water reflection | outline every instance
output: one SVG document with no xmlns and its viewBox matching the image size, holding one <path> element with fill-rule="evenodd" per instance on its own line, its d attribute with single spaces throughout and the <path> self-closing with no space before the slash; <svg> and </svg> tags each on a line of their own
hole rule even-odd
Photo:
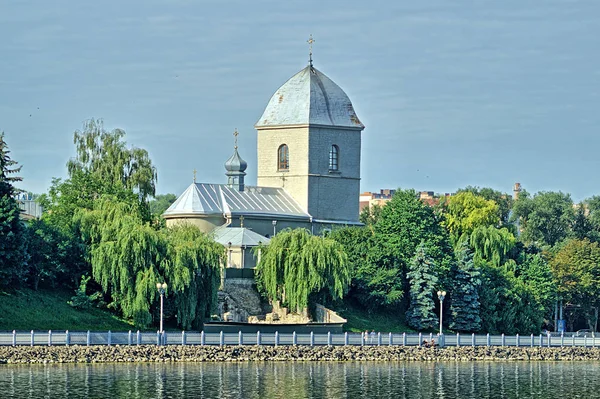
<svg viewBox="0 0 600 399">
<path fill-rule="evenodd" d="M 410 363 L 388 362 L 384 363 L 217 363 L 195 364 L 190 363 L 160 364 L 147 363 L 133 364 L 19 366 L 9 365 L 0 367 L 0 397 L 48 397 L 52 398 L 107 397 L 134 399 L 185 397 L 218 398 L 442 398 L 513 398 L 596 397 L 600 384 L 600 364 L 584 362 L 525 362 Z"/>
</svg>

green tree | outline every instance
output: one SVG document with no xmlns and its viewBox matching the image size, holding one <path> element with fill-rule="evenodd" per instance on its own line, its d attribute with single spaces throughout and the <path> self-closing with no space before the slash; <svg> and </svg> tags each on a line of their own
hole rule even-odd
<svg viewBox="0 0 600 399">
<path fill-rule="evenodd" d="M 451 306 L 451 321 L 449 327 L 453 330 L 463 332 L 476 332 L 481 329 L 480 306 L 478 290 L 480 285 L 479 272 L 474 265 L 473 254 L 465 240 L 457 250 L 457 263 L 454 272 Z"/>
<path fill-rule="evenodd" d="M 492 226 L 479 226 L 470 234 L 469 242 L 474 252 L 475 261 L 485 261 L 489 262 L 495 266 L 499 266 L 504 263 L 510 251 L 515 247 L 516 241 L 515 237 L 505 228 L 498 229 Z"/>
<path fill-rule="evenodd" d="M 428 253 L 433 259 L 437 267 L 436 274 L 445 279 L 448 275 L 453 262 L 453 256 L 452 249 L 447 231 L 441 226 L 440 221 L 433 209 L 418 199 L 417 193 L 413 190 L 402 190 L 398 189 L 391 200 L 382 208 L 380 217 L 373 227 L 374 234 L 373 238 L 374 244 L 371 253 L 371 262 L 381 268 L 391 270 L 398 276 L 395 280 L 400 281 L 412 260 L 419 244 L 424 243 Z M 401 285 L 393 287 L 396 291 L 403 290 Z M 447 286 L 446 282 L 442 281 L 442 286 Z"/>
<path fill-rule="evenodd" d="M 492 200 L 487 200 L 468 191 L 462 191 L 453 196 L 447 198 L 444 205 L 444 224 L 449 230 L 452 240 L 456 245 L 463 235 L 468 236 L 478 227 L 498 226 L 500 222 L 499 211 L 498 205 Z"/>
<path fill-rule="evenodd" d="M 558 288 L 558 295 L 569 303 L 581 306 L 590 329 L 597 330 L 598 308 L 600 304 L 600 244 L 586 240 L 568 240 L 550 261 L 550 266 Z"/>
<path fill-rule="evenodd" d="M 177 197 L 175 194 L 169 194 L 162 194 L 156 195 L 155 199 L 151 200 L 149 204 L 151 214 L 157 216 L 161 216 L 170 206 L 172 204 L 176 201 Z"/>
<path fill-rule="evenodd" d="M 0 135 L 0 284 L 9 284 L 15 281 L 20 282 L 22 275 L 24 258 L 23 235 L 23 226 L 20 220 L 20 208 L 15 198 L 19 191 L 13 184 L 23 179 L 15 175 L 21 171 L 21 166 L 16 166 L 17 162 L 11 159 L 9 150 L 4 138 L 3 131 Z"/>
<path fill-rule="evenodd" d="M 301 312 L 311 304 L 311 300 L 328 301 L 342 298 L 347 290 L 351 280 L 350 264 L 341 244 L 332 239 L 312 235 L 305 229 L 297 229 L 281 231 L 271 239 L 268 246 L 261 247 L 261 258 L 256 268 L 258 289 L 271 301 L 279 301 L 293 311 Z"/>
<path fill-rule="evenodd" d="M 479 293 L 482 324 L 482 331 L 494 334 L 522 334 L 539 333 L 544 319 L 543 314 L 540 310 L 530 289 L 522 279 L 516 277 L 514 271 L 507 267 L 498 267 L 482 262 L 478 267 L 480 272 L 481 284 Z"/>
<path fill-rule="evenodd" d="M 161 235 L 166 244 L 166 255 L 159 264 L 159 268 L 169 285 L 169 291 L 173 294 L 178 324 L 185 329 L 201 329 L 203 321 L 211 315 L 216 309 L 218 288 L 220 283 L 220 267 L 224 260 L 224 248 L 194 226 L 184 225 L 161 230 Z"/>
<path fill-rule="evenodd" d="M 102 196 L 95 202 L 93 210 L 81 209 L 75 217 L 87 242 L 91 242 L 89 257 L 94 278 L 111 297 L 113 302 L 109 305 L 121 311 L 124 317 L 133 319 L 136 325 L 144 327 L 150 324 L 152 320 L 150 308 L 157 297 L 156 282 L 166 281 L 174 298 L 179 323 L 183 328 L 198 327 L 216 303 L 215 299 L 220 277 L 220 266 L 224 253 L 223 247 L 215 243 L 198 231 L 196 227 L 188 226 L 171 229 L 156 230 L 144 218 L 137 206 L 108 196 Z"/>
<path fill-rule="evenodd" d="M 586 216 L 587 225 L 585 226 L 585 230 L 588 234 L 584 237 L 580 235 L 575 235 L 575 238 L 581 239 L 585 238 L 589 238 L 591 241 L 598 242 L 600 241 L 600 196 L 593 196 L 583 201 L 584 202 L 580 204 L 578 209 Z"/>
<path fill-rule="evenodd" d="M 511 195 L 493 189 L 488 187 L 479 188 L 479 187 L 468 186 L 463 189 L 458 190 L 456 194 L 463 192 L 470 192 L 477 196 L 483 197 L 485 199 L 494 201 L 498 206 L 498 215 L 502 224 L 505 225 L 509 223 L 509 218 L 513 203 L 513 199 Z"/>
<path fill-rule="evenodd" d="M 410 287 L 410 306 L 406 314 L 406 320 L 409 326 L 419 331 L 434 330 L 440 321 L 435 311 L 435 305 L 433 295 L 438 279 L 436 275 L 436 268 L 434 259 L 428 254 L 424 242 L 417 247 L 415 255 L 410 264 L 410 269 L 407 275 Z"/>
<path fill-rule="evenodd" d="M 513 206 L 513 220 L 517 220 L 522 231 L 521 237 L 524 243 L 538 243 L 553 246 L 567 237 L 574 219 L 574 213 L 573 202 L 569 194 L 565 194 L 561 192 L 540 192 L 531 197 L 526 191 L 522 191 Z"/>
<path fill-rule="evenodd" d="M 67 164 L 69 175 L 67 179 L 53 179 L 49 192 L 37 198 L 45 210 L 43 218 L 46 223 L 58 230 L 63 238 L 61 243 L 68 251 L 65 265 L 65 278 L 72 286 L 79 285 L 80 275 L 91 273 L 87 252 L 91 244 L 82 239 L 82 235 L 78 224 L 74 222 L 75 215 L 82 210 L 92 210 L 99 199 L 104 195 L 110 195 L 122 202 L 126 202 L 136 209 L 136 214 L 141 214 L 144 221 L 151 221 L 151 217 L 147 202 L 148 197 L 154 194 L 156 179 L 156 172 L 145 150 L 136 148 L 127 149 L 124 139 L 125 133 L 118 129 L 111 132 L 106 132 L 101 122 L 92 119 L 84 124 L 83 131 L 76 131 L 73 136 L 78 156 Z"/>
<path fill-rule="evenodd" d="M 375 204 L 371 207 L 367 206 L 360 212 L 359 219 L 360 222 L 366 225 L 372 225 L 376 223 L 380 216 L 381 212 L 382 206 L 378 205 L 379 204 Z"/>
<path fill-rule="evenodd" d="M 106 185 L 114 187 L 121 187 L 136 193 L 142 201 L 146 201 L 155 195 L 155 188 L 157 177 L 156 170 L 151 161 L 146 150 L 134 147 L 128 149 L 124 140 L 125 132 L 119 128 L 109 132 L 105 130 L 102 120 L 90 119 L 84 123 L 83 130 L 74 132 L 74 142 L 76 146 L 77 157 L 69 161 L 67 165 L 70 177 L 79 172 L 88 173 L 95 177 Z"/>
<path fill-rule="evenodd" d="M 363 307 L 372 311 L 397 304 L 403 298 L 402 275 L 398 269 L 381 267 L 373 257 L 374 235 L 371 227 L 344 227 L 332 231 L 328 238 L 334 239 L 342 245 L 348 257 L 352 278 L 350 289 L 348 293 L 348 298 L 355 300 Z"/>
<path fill-rule="evenodd" d="M 577 205 L 573 219 L 571 230 L 571 237 L 577 239 L 582 240 L 587 238 L 593 241 L 597 241 L 597 234 L 591 221 L 590 220 L 586 210 L 586 205 L 583 203 Z"/>
<path fill-rule="evenodd" d="M 26 278 L 34 290 L 38 290 L 39 283 L 47 283 L 51 286 L 61 282 L 64 277 L 65 270 L 65 266 L 69 265 L 69 256 L 72 252 L 69 246 L 70 241 L 64 238 L 59 230 L 55 228 L 42 219 L 35 219 L 28 222 L 25 231 L 25 237 L 27 258 L 26 265 Z"/>
<path fill-rule="evenodd" d="M 529 287 L 529 291 L 533 296 L 541 314 L 550 319 L 553 310 L 556 299 L 557 287 L 553 277 L 551 269 L 547 261 L 539 254 L 522 254 L 517 267 L 518 277 Z"/>
</svg>

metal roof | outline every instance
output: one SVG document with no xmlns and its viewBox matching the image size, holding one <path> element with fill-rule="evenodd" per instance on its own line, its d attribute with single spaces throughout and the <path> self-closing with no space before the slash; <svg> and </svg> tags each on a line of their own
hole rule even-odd
<svg viewBox="0 0 600 399">
<path fill-rule="evenodd" d="M 263 114 L 254 127 L 259 128 L 286 125 L 319 125 L 363 129 L 364 125 L 359 120 L 348 97 L 342 89 L 324 74 L 311 66 L 307 66 L 291 78 L 279 88 L 271 98 Z"/>
<path fill-rule="evenodd" d="M 281 218 L 299 218 L 308 220 L 312 217 L 301 209 L 298 203 L 282 188 L 249 186 L 245 187 L 244 191 L 239 191 L 224 184 L 192 183 L 162 215 L 166 217 L 180 215 L 244 215 L 269 216 Z"/>
<path fill-rule="evenodd" d="M 268 244 L 270 239 L 244 227 L 231 227 L 223 226 L 216 229 L 211 233 L 215 241 L 227 247 L 230 242 L 233 247 L 252 246 L 257 246 L 261 244 Z"/>
</svg>

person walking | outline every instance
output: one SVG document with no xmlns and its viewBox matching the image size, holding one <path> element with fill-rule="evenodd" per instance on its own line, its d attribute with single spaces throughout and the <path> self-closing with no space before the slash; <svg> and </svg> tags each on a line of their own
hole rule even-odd
<svg viewBox="0 0 600 399">
<path fill-rule="evenodd" d="M 374 341 L 376 334 L 374 330 L 372 330 L 370 336 L 370 343 L 371 345 L 374 344 Z"/>
<path fill-rule="evenodd" d="M 364 343 L 367 344 L 369 339 L 369 334 L 368 330 L 365 330 L 363 337 Z"/>
</svg>

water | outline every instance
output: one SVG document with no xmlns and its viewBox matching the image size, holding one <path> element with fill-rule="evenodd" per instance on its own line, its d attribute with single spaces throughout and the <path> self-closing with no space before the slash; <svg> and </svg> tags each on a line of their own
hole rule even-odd
<svg viewBox="0 0 600 399">
<path fill-rule="evenodd" d="M 600 396 L 600 363 L 584 362 L 534 362 L 404 363 L 394 362 L 360 363 L 308 362 L 302 363 L 270 362 L 266 363 L 223 363 L 129 364 L 0 366 L 0 397 L 30 398 L 113 398 L 142 399 L 179 397 L 204 398 L 443 398 L 593 398 Z"/>
</svg>

